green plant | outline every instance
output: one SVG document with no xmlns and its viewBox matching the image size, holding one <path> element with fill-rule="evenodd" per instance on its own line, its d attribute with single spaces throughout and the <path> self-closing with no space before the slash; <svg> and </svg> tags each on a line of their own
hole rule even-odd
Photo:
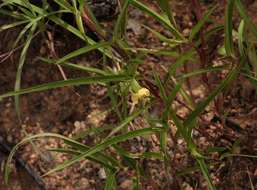
<svg viewBox="0 0 257 190">
<path fill-rule="evenodd" d="M 109 41 L 103 38 L 101 42 L 96 42 L 88 36 L 84 29 L 83 20 L 84 1 L 73 1 L 55 0 L 61 9 L 53 12 L 46 0 L 43 7 L 39 7 L 26 0 L 7 0 L 0 5 L 0 13 L 13 18 L 14 22 L 0 27 L 0 32 L 15 27 L 23 27 L 14 43 L 14 49 L 20 42 L 23 46 L 20 56 L 14 91 L 0 95 L 0 99 L 15 96 L 16 109 L 19 114 L 19 95 L 67 86 L 95 84 L 100 84 L 107 88 L 112 105 L 119 122 L 101 142 L 93 147 L 89 147 L 74 140 L 60 135 L 47 133 L 33 135 L 26 138 L 14 147 L 8 159 L 5 171 L 5 179 L 7 183 L 10 169 L 9 165 L 14 154 L 21 145 L 35 139 L 49 137 L 62 139 L 68 147 L 64 149 L 54 149 L 50 151 L 73 154 L 73 158 L 49 171 L 44 175 L 49 175 L 83 159 L 90 159 L 103 165 L 108 174 L 105 189 L 115 189 L 115 177 L 116 173 L 122 166 L 119 160 L 101 152 L 110 147 L 114 148 L 117 154 L 129 162 L 137 174 L 134 189 L 140 189 L 140 177 L 142 173 L 137 159 L 152 158 L 163 160 L 166 168 L 170 168 L 169 155 L 167 149 L 167 141 L 170 131 L 169 121 L 172 120 L 178 130 L 177 134 L 185 140 L 188 150 L 195 159 L 203 175 L 208 183 L 209 189 L 216 189 L 212 182 L 209 171 L 209 167 L 206 161 L 206 156 L 197 148 L 192 135 L 194 129 L 200 127 L 199 122 L 201 115 L 214 99 L 225 91 L 239 75 L 246 76 L 257 90 L 256 52 L 255 47 L 257 35 L 257 29 L 247 14 L 246 10 L 240 0 L 229 0 L 227 4 L 224 26 L 214 25 L 211 29 L 205 27 L 216 7 L 212 8 L 198 20 L 188 37 L 184 37 L 177 25 L 170 8 L 168 0 L 157 0 L 161 13 L 156 12 L 138 0 L 123 0 L 122 8 L 113 31 L 113 39 Z M 37 32 L 44 32 L 43 28 L 50 20 L 76 36 L 85 42 L 85 46 L 68 54 L 61 58 L 54 60 L 40 58 L 43 62 L 68 67 L 86 72 L 94 76 L 84 78 L 63 80 L 40 85 L 24 89 L 20 88 L 23 67 L 30 44 Z M 157 21 L 173 36 L 171 39 L 145 25 L 144 27 L 148 30 L 159 40 L 168 44 L 168 48 L 151 49 L 130 47 L 127 42 L 126 31 L 128 6 L 133 6 Z M 163 80 L 158 73 L 153 72 L 154 84 L 159 90 L 144 89 L 140 84 L 140 80 L 145 80 L 137 71 L 147 54 L 164 55 L 172 57 L 177 60 L 168 66 Z M 207 83 L 208 73 L 223 71 L 226 75 L 215 88 L 209 89 L 209 93 L 201 102 L 196 103 L 188 90 L 188 78 L 199 75 L 203 75 L 203 83 Z M 160 152 L 146 152 L 142 154 L 131 154 L 120 147 L 117 143 L 139 136 L 149 135 L 154 133 L 160 135 Z M 219 66 L 213 66 L 207 63 L 206 53 L 203 47 L 215 34 L 224 30 L 225 42 L 222 47 L 225 51 L 225 58 L 230 64 Z M 103 70 L 93 67 L 78 66 L 68 60 L 97 49 L 117 67 L 115 71 L 106 66 Z M 180 119 L 172 106 L 177 94 L 183 97 L 184 103 L 191 111 L 184 120 Z M 140 116 L 145 119 L 151 127 L 128 132 L 127 127 L 135 118 Z M 156 118 L 148 113 L 148 109 L 152 107 L 156 101 L 163 102 L 162 114 L 160 118 Z M 185 66 L 189 61 L 193 64 L 201 63 L 202 68 L 189 73 L 177 74 L 177 70 Z M 72 13 L 76 21 L 76 27 L 68 23 L 59 16 L 64 13 Z M 236 8 L 242 19 L 237 30 L 233 26 L 233 12 Z M 93 16 L 91 15 L 93 25 L 98 34 L 105 34 L 105 31 Z M 130 97 L 136 94 L 137 99 L 133 101 L 134 111 L 130 114 L 128 102 Z M 145 90 L 144 94 L 139 93 L 141 89 Z M 170 171 L 167 169 L 167 176 Z M 95 131 L 95 135 L 99 134 Z"/>
</svg>

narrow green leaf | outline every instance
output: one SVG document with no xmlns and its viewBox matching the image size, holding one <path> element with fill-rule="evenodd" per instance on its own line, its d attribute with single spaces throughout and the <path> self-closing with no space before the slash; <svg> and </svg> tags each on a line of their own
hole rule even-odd
<svg viewBox="0 0 257 190">
<path fill-rule="evenodd" d="M 25 26 L 24 27 L 19 33 L 19 34 L 14 42 L 12 46 L 13 46 L 13 49 L 16 48 L 16 47 L 21 39 L 25 36 L 26 33 L 29 29 L 29 33 L 31 33 L 32 28 L 35 27 L 36 23 L 32 22 L 30 22 Z M 26 41 L 25 44 L 27 43 Z"/>
<path fill-rule="evenodd" d="M 212 180 L 209 173 L 206 163 L 205 164 L 204 159 L 200 158 L 198 158 L 196 159 L 204 176 L 208 184 L 208 186 L 210 190 L 216 190 L 216 187 L 213 185 Z"/>
<path fill-rule="evenodd" d="M 106 138 L 107 139 L 109 138 L 121 130 L 125 127 L 137 117 L 144 111 L 144 109 L 140 109 L 134 112 L 126 118 L 116 127 L 112 130 Z"/>
<path fill-rule="evenodd" d="M 149 15 L 153 17 L 170 31 L 177 39 L 181 40 L 185 40 L 182 34 L 178 31 L 177 30 L 173 25 L 171 25 L 169 21 L 162 16 L 157 13 L 151 9 L 146 6 L 142 3 L 137 0 L 131 0 L 131 4 L 132 4 L 136 7 Z"/>
<path fill-rule="evenodd" d="M 230 56 L 234 57 L 234 52 L 233 37 L 232 33 L 233 27 L 233 21 L 232 16 L 233 18 L 233 12 L 235 0 L 229 0 L 226 7 L 225 18 L 225 47 L 226 53 L 229 57 Z"/>
<path fill-rule="evenodd" d="M 229 66 L 223 65 L 222 66 L 208 67 L 209 68 L 195 70 L 189 73 L 183 74 L 176 77 L 179 80 L 191 77 L 200 75 L 206 73 L 218 71 L 222 71 L 229 68 L 227 67 Z"/>
<path fill-rule="evenodd" d="M 87 151 L 88 149 L 85 145 L 78 142 L 69 138 L 58 134 L 50 133 L 41 133 L 43 134 L 38 134 L 31 136 L 27 136 L 29 137 L 25 138 L 17 144 L 14 146 L 9 155 L 7 159 L 6 166 L 5 164 L 4 178 L 6 183 L 8 183 L 9 175 L 11 171 L 10 165 L 14 156 L 14 155 L 19 148 L 23 145 L 33 140 L 37 140 L 36 139 L 48 137 L 55 138 L 63 140 L 67 143 L 72 144 L 73 146 L 77 145 L 77 146 L 85 148 Z M 96 155 L 100 155 L 102 158 L 106 158 L 107 157 L 105 155 L 101 153 L 97 153 Z M 92 156 L 92 158 L 97 159 L 97 158 L 93 157 L 94 153 L 87 156 Z M 107 158 L 108 159 L 108 156 Z"/>
<path fill-rule="evenodd" d="M 165 89 L 165 88 L 156 72 L 153 72 L 156 85 L 158 86 L 162 100 L 165 102 L 167 101 L 167 95 Z"/>
<path fill-rule="evenodd" d="M 116 41 L 116 40 L 121 38 L 125 35 L 127 19 L 127 15 L 128 7 L 130 3 L 130 0 L 125 0 L 123 3 L 122 9 L 117 20 L 117 24 L 116 22 L 113 34 L 114 41 Z"/>
<path fill-rule="evenodd" d="M 96 44 L 96 42 L 87 36 L 82 33 L 77 29 L 71 25 L 54 15 L 53 16 L 49 16 L 49 19 L 53 21 L 55 23 L 61 26 L 62 27 L 75 35 L 89 44 L 92 45 Z M 109 58 L 118 62 L 121 62 L 121 59 L 116 56 L 114 56 L 110 49 L 104 49 L 100 47 L 99 50 L 101 52 Z"/>
<path fill-rule="evenodd" d="M 241 57 L 246 57 L 246 51 L 244 46 L 245 36 L 244 37 L 245 24 L 244 20 L 241 20 L 241 21 L 238 28 L 238 46 Z"/>
<path fill-rule="evenodd" d="M 76 50 L 72 52 L 57 60 L 58 61 L 54 64 L 59 64 L 67 61 L 68 60 L 81 55 L 84 54 L 85 54 L 93 50 L 94 50 L 106 47 L 111 45 L 111 43 L 109 42 L 101 42 L 91 45 L 86 46 L 82 48 Z"/>
<path fill-rule="evenodd" d="M 237 8 L 239 12 L 239 13 L 244 20 L 251 30 L 252 32 L 255 36 L 257 39 L 257 27 L 256 27 L 247 13 L 246 9 L 245 8 L 240 0 L 235 0 Z"/>
<path fill-rule="evenodd" d="M 114 190 L 118 189 L 116 187 L 116 182 L 115 178 L 116 176 L 116 172 L 108 172 L 107 178 L 105 184 L 104 190 Z"/>
<path fill-rule="evenodd" d="M 14 23 L 7 24 L 0 26 L 0 32 L 4 31 L 5 30 L 11 29 L 12 28 L 25 24 L 29 22 L 29 20 L 21 20 L 23 21 L 12 22 Z"/>
<path fill-rule="evenodd" d="M 54 0 L 54 2 L 55 2 L 61 7 L 66 10 L 68 10 L 72 12 L 74 12 L 74 7 L 68 2 L 70 1 L 62 0 Z"/>
<path fill-rule="evenodd" d="M 157 133 L 162 131 L 162 129 L 160 128 L 144 128 L 146 129 L 141 129 L 134 131 L 129 132 L 126 134 L 120 135 L 109 139 L 93 147 L 89 150 L 78 156 L 76 156 L 70 160 L 64 163 L 59 165 L 53 169 L 49 171 L 43 176 L 48 175 L 61 170 L 77 162 L 82 160 L 87 156 L 91 155 L 103 150 L 112 145 L 138 136 L 149 135 L 153 133 Z"/>
<path fill-rule="evenodd" d="M 257 155 L 253 155 L 239 154 L 233 154 L 227 153 L 221 156 L 224 158 L 225 157 L 241 157 L 250 158 L 257 159 Z"/>
<path fill-rule="evenodd" d="M 179 57 L 179 53 L 176 51 L 172 49 L 157 48 L 153 49 L 142 48 L 138 48 L 132 47 L 134 48 L 124 48 L 125 50 L 129 50 L 134 53 L 142 53 L 146 54 L 159 55 L 168 56 L 176 58 Z"/>
<path fill-rule="evenodd" d="M 83 78 L 71 79 L 53 82 L 40 85 L 29 88 L 19 90 L 19 91 L 10 92 L 0 95 L 0 100 L 4 98 L 13 96 L 17 95 L 26 94 L 30 93 L 35 92 L 43 91 L 56 88 L 68 86 L 82 85 L 99 83 L 103 83 L 123 81 L 127 81 L 132 79 L 132 77 L 125 75 L 108 75 L 110 76 L 105 76 L 93 77 Z"/>
<path fill-rule="evenodd" d="M 173 102 L 177 95 L 177 94 L 181 88 L 182 87 L 182 83 L 177 83 L 172 90 L 170 94 L 167 98 L 167 100 L 165 104 L 165 109 L 162 115 L 162 120 L 166 122 L 167 123 L 171 113 L 171 107 Z"/>
<path fill-rule="evenodd" d="M 176 27 L 177 25 L 174 17 L 172 13 L 171 6 L 170 8 L 169 0 L 158 0 L 158 2 L 163 12 L 167 15 L 169 19 L 171 24 Z"/>
<path fill-rule="evenodd" d="M 192 111 L 184 122 L 184 126 L 187 128 L 192 126 L 191 125 L 195 122 L 196 117 L 200 115 L 203 110 L 208 106 L 210 102 L 214 100 L 214 98 L 226 88 L 230 85 L 230 84 L 236 77 L 239 71 L 241 65 L 237 66 L 236 66 L 233 68 L 232 69 L 226 77 L 216 89 L 212 92 L 211 93 L 206 99 L 198 104 L 194 111 Z"/>
<path fill-rule="evenodd" d="M 174 47 L 183 43 L 185 43 L 184 41 L 180 40 L 170 39 L 160 33 L 149 27 L 145 25 L 142 26 L 154 34 L 159 40 L 167 43 L 170 47 Z"/>
<path fill-rule="evenodd" d="M 84 66 L 83 65 L 75 64 L 67 62 L 65 62 L 57 63 L 58 60 L 53 60 L 41 57 L 39 57 L 39 60 L 43 61 L 44 63 L 51 64 L 56 64 L 60 65 L 74 69 L 87 72 L 92 73 L 98 74 L 101 75 L 109 75 L 110 73 L 96 68 Z"/>
<path fill-rule="evenodd" d="M 101 164 L 103 166 L 108 168 L 112 170 L 115 170 L 115 167 L 107 162 L 108 161 L 104 160 L 104 157 L 100 157 L 92 156 L 93 155 L 89 156 L 86 158 L 97 163 Z M 83 152 L 76 150 L 64 148 L 52 148 L 50 149 L 46 149 L 49 151 L 59 153 L 74 155 L 79 155 Z"/>
<path fill-rule="evenodd" d="M 208 20 L 210 16 L 216 8 L 216 6 L 215 6 L 206 13 L 205 14 L 201 19 L 202 20 L 199 20 L 197 24 L 193 27 L 189 37 L 189 41 L 192 41 L 196 35 L 201 29 Z"/>
<path fill-rule="evenodd" d="M 32 25 L 26 41 L 21 53 L 19 60 L 19 63 L 16 75 L 15 85 L 14 89 L 15 91 L 19 91 L 20 90 L 21 82 L 21 78 L 22 74 L 23 66 L 24 65 L 27 53 L 29 47 L 33 37 L 33 33 L 35 32 L 37 25 L 35 24 L 33 25 Z M 20 118 L 19 99 L 19 97 L 17 94 L 15 97 L 15 107 L 19 120 Z"/>
</svg>

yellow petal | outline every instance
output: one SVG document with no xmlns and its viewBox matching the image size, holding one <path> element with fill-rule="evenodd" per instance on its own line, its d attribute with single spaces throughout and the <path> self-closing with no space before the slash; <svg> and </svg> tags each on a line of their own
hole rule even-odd
<svg viewBox="0 0 257 190">
<path fill-rule="evenodd" d="M 137 93 L 133 93 L 131 97 L 133 103 L 136 104 L 138 103 L 138 101 L 146 97 L 150 96 L 150 91 L 146 88 L 141 88 Z"/>
<path fill-rule="evenodd" d="M 139 99 L 150 96 L 150 91 L 146 88 L 141 88 L 137 93 L 139 97 Z"/>
</svg>

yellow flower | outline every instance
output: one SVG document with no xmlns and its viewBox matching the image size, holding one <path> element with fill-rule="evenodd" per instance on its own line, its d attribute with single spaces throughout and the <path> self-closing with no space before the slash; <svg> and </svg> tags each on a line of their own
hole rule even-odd
<svg viewBox="0 0 257 190">
<path fill-rule="evenodd" d="M 133 93 L 131 97 L 133 103 L 136 104 L 141 100 L 145 98 L 150 96 L 150 91 L 146 88 L 143 88 L 139 89 L 137 93 Z"/>
</svg>

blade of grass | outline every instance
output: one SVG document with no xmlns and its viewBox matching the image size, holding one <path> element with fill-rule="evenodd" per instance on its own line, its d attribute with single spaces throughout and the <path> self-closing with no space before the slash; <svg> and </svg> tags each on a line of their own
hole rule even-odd
<svg viewBox="0 0 257 190">
<path fill-rule="evenodd" d="M 144 109 L 140 109 L 134 112 L 126 118 L 116 127 L 112 130 L 106 138 L 107 139 L 109 138 L 121 130 L 125 127 L 137 117 L 144 111 Z"/>
<path fill-rule="evenodd" d="M 57 60 L 58 61 L 54 64 L 59 64 L 65 62 L 70 59 L 75 58 L 73 57 L 78 57 L 79 55 L 86 54 L 86 53 L 91 51 L 94 50 L 106 47 L 111 45 L 111 43 L 109 42 L 101 42 L 91 45 L 86 46 L 82 48 L 76 50 L 72 52 Z"/>
<path fill-rule="evenodd" d="M 75 64 L 67 62 L 57 63 L 58 60 L 53 60 L 41 57 L 39 57 L 39 60 L 43 61 L 44 63 L 51 64 L 56 64 L 71 68 L 72 69 L 74 69 L 87 72 L 92 73 L 98 74 L 101 75 L 109 75 L 110 73 L 96 68 L 84 66 L 83 65 Z"/>
<path fill-rule="evenodd" d="M 180 90 L 182 86 L 182 82 L 180 82 L 176 84 L 172 90 L 170 94 L 167 98 L 167 100 L 164 113 L 163 114 L 163 120 L 167 122 L 168 122 L 169 116 L 171 111 L 171 107 L 173 102 L 177 95 L 177 94 Z"/>
<path fill-rule="evenodd" d="M 131 0 L 131 4 L 132 4 L 139 9 L 144 12 L 153 17 L 164 26 L 179 40 L 183 40 L 184 41 L 185 39 L 182 34 L 178 31 L 177 30 L 174 26 L 169 23 L 169 21 L 162 16 L 157 13 L 142 3 L 136 0 Z"/>
<path fill-rule="evenodd" d="M 65 139 L 63 139 L 64 143 L 69 146 L 73 148 L 75 150 L 81 151 L 79 152 L 82 153 L 85 151 L 87 151 L 91 148 L 90 147 L 82 143 L 77 142 L 73 139 L 72 139 L 68 141 Z M 114 157 L 106 155 L 105 153 L 100 152 L 98 153 L 97 154 L 98 158 L 104 162 L 109 163 L 114 167 L 120 167 L 120 164 L 119 163 Z"/>
<path fill-rule="evenodd" d="M 53 16 L 48 17 L 55 23 L 59 25 L 65 29 L 69 31 L 75 35 L 89 44 L 92 45 L 96 44 L 96 42 L 87 36 L 82 34 L 79 30 L 74 27 L 61 19 L 53 15 Z M 101 52 L 109 58 L 118 62 L 121 62 L 121 59 L 116 56 L 114 56 L 110 49 L 107 49 L 99 48 L 100 53 Z"/>
<path fill-rule="evenodd" d="M 48 19 L 49 19 L 58 25 L 59 25 L 65 29 L 69 31 L 78 37 L 85 41 L 91 45 L 96 44 L 96 42 L 84 34 L 76 28 L 66 22 L 60 18 L 54 15 L 51 15 L 51 12 L 49 16 L 48 15 Z M 100 51 L 104 54 L 111 59 L 113 59 L 117 61 L 117 62 L 121 62 L 121 60 L 116 56 L 114 56 L 110 50 L 111 49 L 105 49 L 99 48 L 99 52 Z M 34 5 L 31 5 L 31 6 L 33 10 L 34 11 L 40 15 L 42 15 L 46 14 L 46 11 L 43 9 Z M 14 2 L 21 6 L 23 5 L 22 2 L 23 1 L 18 0 Z"/>
<path fill-rule="evenodd" d="M 41 133 L 43 134 L 38 134 L 30 136 L 29 136 L 25 138 L 13 147 L 7 159 L 5 167 L 4 175 L 4 179 L 7 184 L 8 182 L 9 176 L 11 169 L 10 165 L 15 153 L 16 153 L 19 148 L 23 145 L 33 140 L 40 139 L 38 138 L 48 137 L 60 139 L 65 141 L 67 143 L 68 141 L 70 145 L 72 144 L 73 146 L 77 145 L 77 146 L 85 148 L 88 150 L 86 146 L 76 141 L 64 136 L 58 134 L 50 133 Z M 104 157 L 106 157 L 105 155 L 101 153 L 97 153 Z M 93 154 L 88 155 L 93 157 L 94 153 Z M 102 161 L 104 161 L 103 158 Z M 91 150 L 90 148 L 89 150 Z"/>
<path fill-rule="evenodd" d="M 112 86 L 107 84 L 107 94 L 111 101 L 112 108 L 115 112 L 117 115 L 119 119 L 120 122 L 122 119 L 121 113 L 118 106 L 119 104 L 118 95 L 119 94 L 115 93 L 115 86 Z"/>
<path fill-rule="evenodd" d="M 134 131 L 129 132 L 125 134 L 114 137 L 107 140 L 93 147 L 89 150 L 80 155 L 73 158 L 67 162 L 64 163 L 59 165 L 53 169 L 44 174 L 44 176 L 49 175 L 53 173 L 61 170 L 77 162 L 82 160 L 87 156 L 91 155 L 103 150 L 112 145 L 138 136 L 149 135 L 153 133 L 157 133 L 162 131 L 162 129 L 160 128 L 144 128 L 146 129 L 141 129 Z"/>
<path fill-rule="evenodd" d="M 118 152 L 124 156 L 128 157 L 129 158 L 136 159 L 140 158 L 138 159 L 146 159 L 144 158 L 151 159 L 155 159 L 164 160 L 163 155 L 159 152 L 151 152 L 135 153 L 131 153 L 127 151 L 126 151 L 119 146 L 117 145 L 113 145 L 113 146 L 117 152 Z"/>
<path fill-rule="evenodd" d="M 106 172 L 108 173 L 107 178 L 105 184 L 104 190 L 115 190 L 117 189 L 116 184 L 116 179 L 115 181 L 116 173 L 117 172 L 113 172 L 109 171 L 110 172 Z"/>
<path fill-rule="evenodd" d="M 201 29 L 208 20 L 210 16 L 217 7 L 215 6 L 206 13 L 205 14 L 201 19 L 202 20 L 199 20 L 197 24 L 193 27 L 189 37 L 189 41 L 192 41 L 196 35 Z"/>
<path fill-rule="evenodd" d="M 86 35 L 83 22 L 82 15 L 84 10 L 84 6 L 79 9 L 77 7 L 77 2 L 76 0 L 72 0 L 73 8 L 74 9 L 73 14 L 75 15 L 75 19 L 77 27 L 82 34 L 85 35 Z"/>
<path fill-rule="evenodd" d="M 244 57 L 246 60 L 246 51 L 244 45 L 245 37 L 244 32 L 245 28 L 245 24 L 244 20 L 241 20 L 241 21 L 238 28 L 238 47 L 241 57 Z"/>
<path fill-rule="evenodd" d="M 1 9 L 1 5 L 0 7 L 0 14 L 5 16 L 9 16 L 16 19 L 17 20 L 26 20 L 27 19 L 23 14 L 11 11 L 6 11 L 8 10 Z"/>
<path fill-rule="evenodd" d="M 159 89 L 161 98 L 162 98 L 163 102 L 167 102 L 167 95 L 165 89 L 165 88 L 156 72 L 153 71 L 153 73 L 155 81 L 156 84 Z"/>
<path fill-rule="evenodd" d="M 14 89 L 15 91 L 19 91 L 20 90 L 21 82 L 21 78 L 22 74 L 23 66 L 25 62 L 26 57 L 28 49 L 32 40 L 34 32 L 35 32 L 37 25 L 35 24 L 33 24 L 29 32 L 27 39 L 23 48 L 19 59 L 19 63 L 16 75 L 15 85 Z M 19 120 L 21 119 L 20 115 L 19 102 L 19 95 L 15 95 L 15 107 Z"/>
<path fill-rule="evenodd" d="M 198 158 L 196 159 L 204 176 L 208 184 L 209 189 L 212 190 L 216 190 L 216 188 L 213 184 L 210 176 L 209 173 L 206 163 L 205 164 L 204 159 L 200 158 Z"/>
<path fill-rule="evenodd" d="M 161 41 L 165 42 L 171 46 L 172 47 L 174 47 L 183 43 L 185 43 L 184 41 L 180 40 L 170 39 L 160 33 L 149 27 L 145 25 L 142 25 L 142 26 L 151 32 Z"/>
<path fill-rule="evenodd" d="M 84 78 L 70 79 L 59 81 L 48 83 L 36 86 L 30 88 L 22 89 L 18 91 L 10 92 L 0 95 L 0 100 L 4 98 L 13 96 L 18 95 L 27 94 L 29 93 L 43 91 L 56 88 L 68 86 L 82 85 L 91 84 L 101 83 L 116 82 L 114 81 L 118 82 L 127 81 L 132 79 L 132 77 L 125 75 L 110 75 L 108 76 L 90 77 Z"/>
<path fill-rule="evenodd" d="M 180 75 L 175 78 L 178 80 L 179 80 L 191 77 L 200 75 L 206 73 L 218 71 L 222 71 L 229 68 L 228 67 L 227 65 L 223 65 L 221 66 L 210 67 L 203 69 L 199 69 L 192 72 Z"/>
<path fill-rule="evenodd" d="M 54 2 L 55 2 L 61 7 L 66 10 L 69 10 L 70 12 L 74 12 L 74 7 L 68 2 L 70 1 L 62 0 L 54 0 Z"/>
<path fill-rule="evenodd" d="M 172 49 L 158 48 L 153 49 L 141 48 L 137 48 L 133 47 L 131 48 L 124 48 L 125 50 L 129 50 L 134 53 L 150 54 L 155 55 L 162 55 L 166 56 L 175 57 L 175 58 L 179 57 L 179 53 L 176 51 Z"/>
<path fill-rule="evenodd" d="M 25 26 L 24 27 L 21 31 L 20 31 L 18 36 L 14 42 L 12 46 L 13 46 L 13 49 L 16 47 L 20 40 L 24 37 L 26 32 L 29 30 L 29 33 L 31 33 L 32 28 L 35 27 L 36 23 L 32 22 L 30 22 Z M 26 40 L 25 45 L 27 42 Z"/>
<path fill-rule="evenodd" d="M 12 22 L 14 23 L 7 24 L 0 26 L 0 32 L 4 32 L 2 31 L 7 30 L 21 25 L 25 24 L 29 22 L 29 20 L 21 20 L 23 21 Z"/>
<path fill-rule="evenodd" d="M 252 32 L 255 36 L 257 39 L 257 28 L 254 24 L 251 19 L 247 14 L 247 12 L 245 8 L 240 0 L 235 0 L 236 5 L 237 7 L 237 11 L 238 9 L 239 13 L 244 20 L 251 30 Z"/>
<path fill-rule="evenodd" d="M 184 122 L 184 125 L 187 129 L 189 126 L 189 128 L 193 127 L 191 126 L 195 121 L 195 120 L 201 113 L 209 104 L 210 102 L 214 100 L 215 97 L 225 89 L 229 87 L 229 85 L 236 77 L 239 72 L 241 65 L 242 64 L 236 66 L 235 65 L 229 73 L 228 73 L 226 77 L 214 91 L 203 101 L 199 103 L 196 107 L 194 111 L 192 111 Z"/>
<path fill-rule="evenodd" d="M 59 153 L 66 154 L 75 155 L 79 155 L 83 152 L 76 150 L 64 148 L 52 148 L 50 149 L 46 149 L 49 151 Z M 102 159 L 104 159 L 103 157 L 99 158 L 101 157 L 92 156 L 92 155 L 86 158 L 97 163 L 101 164 L 103 166 L 109 168 L 107 169 L 115 170 L 115 167 Z"/>
<path fill-rule="evenodd" d="M 177 26 L 174 16 L 173 16 L 171 8 L 168 0 L 158 0 L 158 2 L 163 12 L 167 15 L 169 19 L 171 24 L 176 28 Z"/>
<path fill-rule="evenodd" d="M 116 22 L 113 34 L 113 38 L 115 42 L 118 39 L 123 38 L 121 37 L 125 36 L 126 28 L 127 19 L 127 15 L 128 7 L 130 3 L 130 0 L 125 0 L 123 4 L 122 9 L 117 20 L 117 24 Z"/>
<path fill-rule="evenodd" d="M 222 158 L 227 157 L 241 157 L 252 158 L 257 159 L 257 155 L 253 155 L 239 154 L 235 154 L 225 153 L 227 154 L 223 154 L 222 157 Z"/>
<path fill-rule="evenodd" d="M 225 47 L 226 53 L 229 57 L 230 56 L 234 57 L 234 50 L 233 37 L 232 33 L 233 27 L 233 21 L 232 16 L 233 18 L 233 12 L 235 1 L 236 0 L 229 0 L 226 7 L 225 18 Z"/>
</svg>

